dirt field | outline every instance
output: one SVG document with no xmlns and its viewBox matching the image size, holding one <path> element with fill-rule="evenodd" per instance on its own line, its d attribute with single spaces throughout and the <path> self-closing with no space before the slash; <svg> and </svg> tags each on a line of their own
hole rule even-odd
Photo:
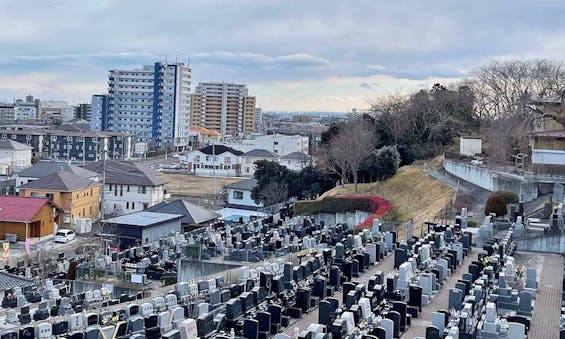
<svg viewBox="0 0 565 339">
<path fill-rule="evenodd" d="M 410 218 L 414 219 L 415 228 L 426 221 L 433 221 L 433 219 L 450 201 L 454 196 L 454 190 L 424 172 L 421 165 L 402 167 L 395 176 L 383 182 L 364 184 L 359 184 L 358 194 L 354 192 L 354 188 L 352 184 L 339 187 L 325 193 L 322 197 L 326 196 L 345 195 L 376 195 L 387 199 L 392 202 L 394 210 L 400 221 L 406 221 Z"/>
<path fill-rule="evenodd" d="M 214 193 L 213 177 L 206 177 L 182 174 L 172 174 L 160 173 L 160 176 L 169 181 L 166 187 L 168 192 L 173 196 L 211 197 Z M 224 185 L 229 184 L 243 180 L 245 178 L 222 178 L 216 177 L 215 181 L 216 183 L 216 193 L 219 194 L 222 190 Z"/>
</svg>

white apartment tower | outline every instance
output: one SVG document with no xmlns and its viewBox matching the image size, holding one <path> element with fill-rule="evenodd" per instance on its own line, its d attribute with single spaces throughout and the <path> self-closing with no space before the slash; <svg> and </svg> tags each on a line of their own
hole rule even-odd
<svg viewBox="0 0 565 339">
<path fill-rule="evenodd" d="M 210 82 L 208 83 L 200 83 L 196 88 L 196 93 L 191 96 L 191 118 L 190 123 L 192 128 L 202 127 L 220 132 L 223 135 L 227 135 L 242 136 L 254 132 L 255 128 L 255 97 L 248 96 L 248 90 L 245 84 L 241 84 L 218 82 Z"/>
<path fill-rule="evenodd" d="M 100 120 L 107 122 L 104 130 L 113 131 L 125 131 L 131 133 L 136 141 L 145 141 L 150 143 L 153 148 L 174 147 L 181 148 L 188 145 L 190 121 L 190 103 L 191 69 L 182 63 L 168 64 L 158 62 L 153 65 L 146 65 L 137 70 L 110 70 L 109 75 L 109 91 L 107 117 L 101 116 Z"/>
</svg>

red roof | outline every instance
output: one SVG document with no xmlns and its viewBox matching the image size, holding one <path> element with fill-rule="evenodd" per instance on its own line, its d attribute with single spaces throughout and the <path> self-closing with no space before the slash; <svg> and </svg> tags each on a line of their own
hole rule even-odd
<svg viewBox="0 0 565 339">
<path fill-rule="evenodd" d="M 0 221 L 28 222 L 32 222 L 33 218 L 49 200 L 45 198 L 21 197 L 13 196 L 0 196 Z"/>
</svg>

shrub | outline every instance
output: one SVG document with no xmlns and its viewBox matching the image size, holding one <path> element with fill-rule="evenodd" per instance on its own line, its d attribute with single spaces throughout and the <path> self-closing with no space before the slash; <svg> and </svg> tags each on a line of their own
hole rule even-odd
<svg viewBox="0 0 565 339">
<path fill-rule="evenodd" d="M 471 220 L 473 219 L 467 221 L 467 227 L 477 227 L 477 221 L 475 220 Z"/>
<path fill-rule="evenodd" d="M 511 191 L 503 190 L 499 190 L 501 191 L 495 191 L 493 194 L 499 195 L 503 197 L 507 205 L 508 204 L 514 204 L 519 203 L 519 198 L 517 194 Z"/>
<path fill-rule="evenodd" d="M 507 213 L 507 207 L 506 202 L 503 196 L 495 194 L 491 194 L 493 195 L 490 195 L 486 203 L 485 208 L 485 214 L 487 217 L 490 213 L 494 213 L 497 217 L 505 216 Z"/>
</svg>

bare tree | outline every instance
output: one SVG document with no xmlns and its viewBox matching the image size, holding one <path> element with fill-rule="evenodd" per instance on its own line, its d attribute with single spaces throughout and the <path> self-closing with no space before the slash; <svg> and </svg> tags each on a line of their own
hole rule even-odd
<svg viewBox="0 0 565 339">
<path fill-rule="evenodd" d="M 338 132 L 323 149 L 321 153 L 321 161 L 327 169 L 334 173 L 340 175 L 343 184 L 347 183 L 349 174 L 353 178 L 353 182 L 355 186 L 355 193 L 358 189 L 358 173 L 362 163 L 371 153 L 374 149 L 375 136 L 373 127 L 368 121 L 361 119 L 356 119 L 347 122 L 341 125 Z"/>
<path fill-rule="evenodd" d="M 477 99 L 476 108 L 478 115 L 483 121 L 523 114 L 527 103 L 533 98 L 541 98 L 560 93 L 565 87 L 565 66 L 562 60 L 534 59 L 536 60 L 522 60 L 494 61 L 476 70 L 467 82 L 472 87 Z"/>
<path fill-rule="evenodd" d="M 511 154 L 528 153 L 528 143 L 527 132 L 532 130 L 534 121 L 539 112 L 530 104 L 532 100 L 562 93 L 565 86 L 565 66 L 563 61 L 538 59 L 536 60 L 521 60 L 499 61 L 492 62 L 474 72 L 466 82 L 472 88 L 476 98 L 475 111 L 483 126 L 483 135 L 485 135 L 489 162 L 496 164 L 507 164 L 511 159 Z"/>
<path fill-rule="evenodd" d="M 398 144 L 398 140 L 404 133 L 410 129 L 414 122 L 410 115 L 408 114 L 408 109 L 410 105 L 410 97 L 398 94 L 375 98 L 370 101 L 371 109 L 378 117 L 379 121 L 388 131 L 392 137 L 394 144 Z"/>
<path fill-rule="evenodd" d="M 279 181 L 272 181 L 264 187 L 260 193 L 262 200 L 266 206 L 270 206 L 279 203 L 284 202 L 288 197 L 288 193 L 289 193 L 288 189 L 287 184 Z"/>
</svg>

